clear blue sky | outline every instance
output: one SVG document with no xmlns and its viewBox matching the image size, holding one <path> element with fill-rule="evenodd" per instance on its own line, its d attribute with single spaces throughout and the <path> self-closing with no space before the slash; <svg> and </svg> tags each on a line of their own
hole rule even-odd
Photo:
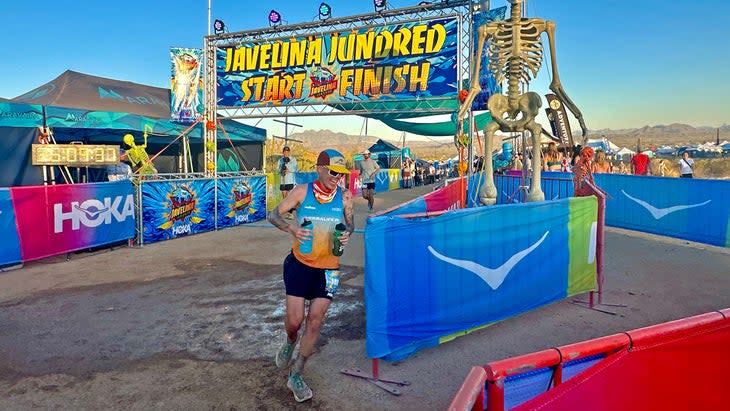
<svg viewBox="0 0 730 411">
<path fill-rule="evenodd" d="M 583 112 L 589 129 L 624 128 L 678 122 L 699 126 L 717 126 L 730 122 L 730 46 L 730 2 L 726 0 L 629 1 L 571 0 L 528 0 L 528 16 L 554 20 L 557 24 L 557 51 L 560 74 L 565 89 Z M 5 39 L 0 47 L 0 97 L 12 98 L 45 83 L 68 69 L 90 74 L 164 87 L 169 87 L 169 46 L 201 47 L 207 28 L 207 0 L 127 0 L 121 3 L 95 0 L 56 1 L 27 1 L 5 0 L 0 15 L 0 38 Z M 249 0 L 212 0 L 213 18 L 222 18 L 232 32 L 266 26 L 268 13 L 273 6 L 289 24 L 314 20 L 320 0 L 253 1 Z M 325 119 L 302 118 L 294 120 L 308 128 L 326 128 L 358 135 L 362 121 L 352 117 L 330 117 Z M 334 16 L 343 16 L 373 11 L 370 0 L 329 0 Z M 544 95 L 547 89 L 549 74 L 544 67 L 530 89 Z M 400 134 L 383 126 L 370 123 L 371 134 L 392 138 Z M 261 124 L 275 134 L 283 134 L 283 126 L 265 119 Z M 391 8 L 417 4 L 418 0 L 389 0 Z M 504 6 L 507 0 L 492 0 L 492 7 Z"/>
</svg>

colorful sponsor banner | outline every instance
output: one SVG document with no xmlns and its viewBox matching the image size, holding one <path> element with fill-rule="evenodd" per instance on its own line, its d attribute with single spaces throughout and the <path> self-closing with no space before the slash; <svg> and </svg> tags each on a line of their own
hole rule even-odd
<svg viewBox="0 0 730 411">
<path fill-rule="evenodd" d="M 461 207 L 460 200 L 460 193 L 462 186 L 458 180 L 456 180 L 438 190 L 432 192 L 425 195 L 424 198 L 428 212 L 447 210 L 454 210 Z M 463 179 L 466 183 L 466 178 Z"/>
<path fill-rule="evenodd" d="M 199 119 L 203 116 L 204 106 L 202 80 L 201 74 L 202 68 L 203 54 L 201 49 L 177 48 L 170 48 L 171 63 L 171 85 L 170 102 L 171 120 L 176 122 L 191 123 Z"/>
<path fill-rule="evenodd" d="M 11 196 L 10 189 L 6 188 L 0 188 L 0 237 L 2 240 L 0 243 L 0 266 L 4 266 L 22 261 L 18 234 L 15 215 Z"/>
<path fill-rule="evenodd" d="M 389 170 L 380 170 L 375 177 L 375 191 L 376 193 L 389 191 L 390 187 L 390 183 Z"/>
<path fill-rule="evenodd" d="M 558 97 L 554 94 L 545 94 L 551 112 L 548 115 L 555 136 L 560 139 L 562 145 L 568 147 L 573 147 L 573 140 L 569 120 L 564 105 Z"/>
<path fill-rule="evenodd" d="M 394 215 L 412 214 L 450 210 L 454 210 L 460 208 L 460 186 L 457 180 L 439 189 L 413 199 L 385 212 L 376 214 L 380 216 L 385 215 L 396 216 Z"/>
<path fill-rule="evenodd" d="M 262 176 L 250 177 L 219 178 L 217 183 L 218 185 L 218 227 L 228 227 L 258 221 L 266 218 L 266 178 Z"/>
<path fill-rule="evenodd" d="M 481 63 L 479 77 L 480 92 L 475 98 L 472 104 L 472 110 L 477 111 L 487 110 L 487 103 L 490 96 L 494 94 L 502 94 L 502 87 L 497 82 L 492 72 L 489 68 L 489 55 L 488 50 L 489 46 L 489 42 L 485 42 L 483 50 L 481 52 Z M 478 27 L 493 21 L 504 20 L 506 15 L 507 7 L 503 6 L 495 9 L 479 12 L 473 15 L 472 33 L 473 35 L 472 39 L 475 50 L 478 43 Z M 480 51 L 476 50 L 475 53 Z"/>
<path fill-rule="evenodd" d="M 360 178 L 360 170 L 350 170 L 349 181 L 349 189 L 353 196 L 358 196 L 362 194 L 362 182 Z"/>
<path fill-rule="evenodd" d="M 130 181 L 100 183 L 44 186 L 18 187 L 11 188 L 11 192 L 20 240 L 22 259 L 27 261 L 132 238 L 135 232 L 134 201 L 134 190 Z"/>
<path fill-rule="evenodd" d="M 207 231 L 215 230 L 215 182 L 211 179 L 202 179 L 198 180 L 184 180 L 143 182 L 141 186 L 142 192 L 143 243 L 155 242 Z"/>
<path fill-rule="evenodd" d="M 401 188 L 401 170 L 399 169 L 387 169 L 388 173 L 389 183 L 388 190 L 396 190 Z"/>
<path fill-rule="evenodd" d="M 454 96 L 457 91 L 456 59 L 458 44 L 458 21 L 456 17 L 408 22 L 376 27 L 367 27 L 250 43 L 218 48 L 216 58 L 218 106 L 236 106 L 291 105 L 351 103 L 356 102 L 410 100 Z"/>
<path fill-rule="evenodd" d="M 402 359 L 423 348 L 437 345 L 457 334 L 514 316 L 575 294 L 595 289 L 596 283 L 595 242 L 594 227 L 597 217 L 597 201 L 594 196 L 555 201 L 457 210 L 432 219 L 410 219 L 381 216 L 368 218 L 365 234 L 365 266 L 366 350 L 369 357 L 390 360 Z"/>
</svg>

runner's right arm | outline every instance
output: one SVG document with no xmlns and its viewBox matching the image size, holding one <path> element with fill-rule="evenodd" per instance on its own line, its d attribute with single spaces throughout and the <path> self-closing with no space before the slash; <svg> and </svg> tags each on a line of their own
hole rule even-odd
<svg viewBox="0 0 730 411">
<path fill-rule="evenodd" d="M 312 235 L 312 230 L 305 229 L 296 224 L 290 224 L 290 221 L 284 218 L 283 214 L 288 212 L 293 209 L 297 208 L 303 201 L 307 193 L 308 183 L 301 185 L 296 185 L 289 194 L 276 208 L 269 213 L 268 221 L 281 230 L 290 234 L 299 240 L 300 242 L 309 239 Z"/>
</svg>

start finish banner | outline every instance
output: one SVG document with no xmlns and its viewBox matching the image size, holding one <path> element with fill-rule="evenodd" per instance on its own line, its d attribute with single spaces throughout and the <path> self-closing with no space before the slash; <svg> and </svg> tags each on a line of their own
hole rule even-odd
<svg viewBox="0 0 730 411">
<path fill-rule="evenodd" d="M 218 105 L 226 107 L 239 106 L 330 104 L 389 100 L 393 101 L 455 96 L 457 89 L 456 60 L 458 44 L 458 21 L 456 17 L 408 22 L 383 26 L 316 34 L 305 37 L 293 37 L 218 48 L 216 60 Z"/>
</svg>

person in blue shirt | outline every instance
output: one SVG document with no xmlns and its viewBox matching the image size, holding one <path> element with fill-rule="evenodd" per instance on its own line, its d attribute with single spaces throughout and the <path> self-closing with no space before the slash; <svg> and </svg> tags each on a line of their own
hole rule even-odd
<svg viewBox="0 0 730 411">
<path fill-rule="evenodd" d="M 131 167 L 126 163 L 127 159 L 125 150 L 121 149 L 120 154 L 119 162 L 116 164 L 107 166 L 107 171 L 108 181 L 118 181 L 127 179 L 131 179 L 133 173 Z"/>
<path fill-rule="evenodd" d="M 296 401 L 301 402 L 311 399 L 314 394 L 301 376 L 304 365 L 313 352 L 326 313 L 339 284 L 339 254 L 332 252 L 337 239 L 344 247 L 355 227 L 351 192 L 337 185 L 349 171 L 346 167 L 344 155 L 335 150 L 327 149 L 320 153 L 317 160 L 318 179 L 312 183 L 297 185 L 281 203 L 270 213 L 268 219 L 274 226 L 294 237 L 291 252 L 284 260 L 283 273 L 286 295 L 285 327 L 287 338 L 276 355 L 275 362 L 279 369 L 288 366 L 299 337 L 299 331 L 306 319 L 298 356 L 290 371 L 287 385 L 293 392 Z M 288 220 L 282 216 L 292 209 L 296 210 L 297 221 Z M 341 224 L 345 226 L 344 232 L 335 240 L 336 226 Z M 310 301 L 309 309 L 305 316 L 305 299 Z"/>
</svg>

